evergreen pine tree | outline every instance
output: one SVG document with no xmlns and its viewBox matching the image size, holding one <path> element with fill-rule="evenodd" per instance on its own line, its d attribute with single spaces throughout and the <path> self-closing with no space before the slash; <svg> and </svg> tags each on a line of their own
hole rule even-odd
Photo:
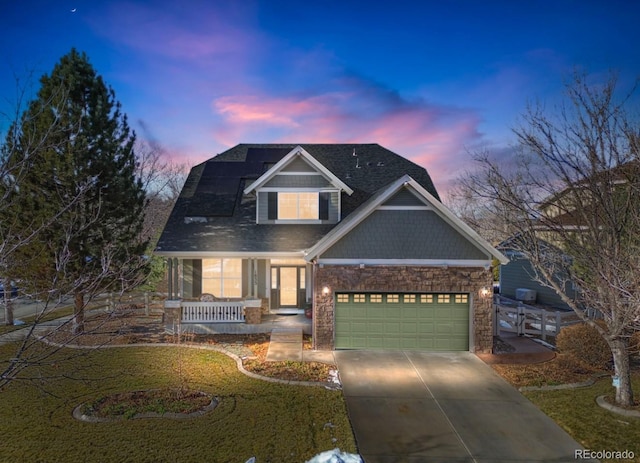
<svg viewBox="0 0 640 463">
<path fill-rule="evenodd" d="M 46 225 L 36 239 L 21 247 L 9 272 L 12 277 L 20 279 L 35 290 L 56 289 L 74 296 L 74 332 L 78 333 L 84 330 L 84 308 L 89 299 L 98 292 L 128 289 L 143 273 L 146 242 L 140 238 L 146 198 L 142 183 L 136 176 L 135 135 L 130 129 L 112 88 L 108 87 L 92 67 L 86 54 L 72 49 L 70 53 L 62 57 L 50 74 L 42 76 L 40 90 L 23 115 L 19 130 L 12 130 L 3 148 L 9 165 L 22 165 L 22 175 L 14 182 L 8 216 L 15 227 L 25 235 L 36 227 Z M 45 140 L 34 146 L 31 140 Z"/>
</svg>

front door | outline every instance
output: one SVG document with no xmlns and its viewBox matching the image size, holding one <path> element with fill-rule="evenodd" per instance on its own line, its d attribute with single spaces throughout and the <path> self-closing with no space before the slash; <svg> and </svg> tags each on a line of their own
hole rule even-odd
<svg viewBox="0 0 640 463">
<path fill-rule="evenodd" d="M 305 300 L 305 267 L 301 266 L 275 266 L 271 268 L 271 309 L 276 310 L 280 308 L 302 308 Z"/>
</svg>

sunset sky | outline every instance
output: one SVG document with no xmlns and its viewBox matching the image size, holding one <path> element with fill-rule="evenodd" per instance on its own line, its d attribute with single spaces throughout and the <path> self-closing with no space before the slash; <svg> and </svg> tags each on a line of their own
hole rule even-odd
<svg viewBox="0 0 640 463">
<path fill-rule="evenodd" d="M 576 65 L 589 72 L 595 82 L 607 78 L 609 70 L 618 70 L 620 87 L 628 90 L 640 73 L 640 2 L 631 0 L 593 0 L 505 1 L 475 0 L 374 2 L 370 1 L 243 1 L 176 1 L 24 0 L 0 3 L 0 111 L 8 115 L 16 108 L 17 90 L 30 83 L 33 92 L 37 90 L 37 80 L 73 47 L 86 52 L 95 68 L 113 88 L 138 136 L 156 140 L 172 158 L 196 164 L 240 142 L 335 142 L 378 143 L 426 167 L 439 190 L 446 190 L 462 169 L 469 166 L 469 151 L 486 148 L 507 155 L 511 131 L 527 104 L 539 100 L 552 109 Z M 0 131 L 7 130 L 7 117 L 0 119 Z"/>
</svg>

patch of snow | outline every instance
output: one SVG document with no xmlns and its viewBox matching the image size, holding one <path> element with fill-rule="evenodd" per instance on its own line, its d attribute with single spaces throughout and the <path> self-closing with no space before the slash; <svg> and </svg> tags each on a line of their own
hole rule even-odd
<svg viewBox="0 0 640 463">
<path fill-rule="evenodd" d="M 529 338 L 531 339 L 535 342 L 536 342 L 552 350 L 556 350 L 556 348 L 555 346 L 540 339 L 536 338 Z"/>
<path fill-rule="evenodd" d="M 329 451 L 323 452 L 315 456 L 310 460 L 305 463 L 363 463 L 362 459 L 359 455 L 355 454 L 346 453 L 341 452 L 337 447 L 336 449 Z"/>
<path fill-rule="evenodd" d="M 545 324 L 545 329 L 547 333 L 554 332 L 555 334 L 556 328 L 555 324 L 551 325 L 547 324 Z M 531 323 L 530 326 L 535 329 L 539 331 L 541 330 L 541 323 Z"/>
<path fill-rule="evenodd" d="M 26 323 L 23 321 L 18 319 L 14 319 L 14 321 L 13 325 L 16 326 L 24 325 Z"/>
<path fill-rule="evenodd" d="M 510 329 L 514 327 L 506 321 L 501 319 L 499 322 L 501 328 Z"/>
</svg>

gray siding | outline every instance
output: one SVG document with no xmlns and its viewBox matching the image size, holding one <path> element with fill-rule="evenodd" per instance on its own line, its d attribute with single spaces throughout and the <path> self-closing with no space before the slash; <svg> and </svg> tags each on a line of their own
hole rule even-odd
<svg viewBox="0 0 640 463">
<path fill-rule="evenodd" d="M 257 197 L 257 223 L 272 223 L 273 221 L 268 220 L 268 192 L 258 192 Z"/>
<path fill-rule="evenodd" d="M 320 175 L 276 175 L 263 186 L 268 187 L 280 187 L 303 188 L 307 187 L 312 188 L 324 188 L 332 186 L 329 181 Z"/>
<path fill-rule="evenodd" d="M 537 296 L 536 303 L 558 308 L 568 308 L 555 291 L 547 287 L 541 285 L 534 279 L 535 273 L 528 260 L 521 258 L 510 256 L 510 263 L 500 266 L 500 292 L 504 297 L 515 299 L 517 288 L 523 288 L 535 290 Z M 574 299 L 575 293 L 572 288 L 567 288 L 568 295 Z"/>
<path fill-rule="evenodd" d="M 286 166 L 281 171 L 288 172 L 313 172 L 317 170 L 302 158 L 298 156 L 294 159 Z"/>
<path fill-rule="evenodd" d="M 490 257 L 459 233 L 432 211 L 415 211 L 377 210 L 324 253 L 320 258 L 387 259 L 444 259 L 489 260 Z"/>
<path fill-rule="evenodd" d="M 263 224 L 269 224 L 276 222 L 273 220 L 268 220 L 268 196 L 267 192 L 262 192 L 258 192 L 257 200 L 258 218 L 258 223 Z M 339 213 L 339 209 L 340 193 L 337 191 L 331 191 L 329 206 L 329 218 L 325 221 L 321 221 L 322 224 L 327 224 L 336 223 L 340 220 Z"/>
<path fill-rule="evenodd" d="M 406 188 L 403 188 L 396 194 L 387 200 L 383 205 L 386 206 L 423 206 L 426 204 L 422 201 Z"/>
</svg>

